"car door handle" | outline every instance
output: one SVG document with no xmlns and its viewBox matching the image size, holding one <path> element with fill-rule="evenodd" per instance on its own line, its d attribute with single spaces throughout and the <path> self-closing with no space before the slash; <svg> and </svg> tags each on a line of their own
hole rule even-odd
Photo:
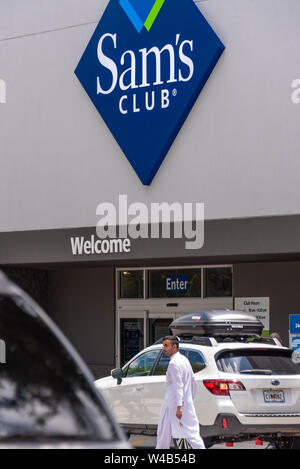
<svg viewBox="0 0 300 469">
<path fill-rule="evenodd" d="M 141 391 L 143 388 L 143 386 L 136 386 L 136 390 L 139 391 Z"/>
</svg>

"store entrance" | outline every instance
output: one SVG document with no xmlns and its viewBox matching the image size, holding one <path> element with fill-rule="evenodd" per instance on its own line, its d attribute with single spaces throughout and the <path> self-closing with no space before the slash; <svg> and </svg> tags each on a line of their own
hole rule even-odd
<svg viewBox="0 0 300 469">
<path fill-rule="evenodd" d="M 161 338 L 171 333 L 169 327 L 172 321 L 182 314 L 172 313 L 165 314 L 161 313 L 150 313 L 147 311 L 123 311 L 118 313 L 118 320 L 117 335 L 116 366 L 121 367 L 140 351 L 156 342 Z"/>
<path fill-rule="evenodd" d="M 232 309 L 233 305 L 232 288 L 232 266 L 228 265 L 212 266 L 160 267 L 146 268 L 140 267 L 130 269 L 116 268 L 116 366 L 121 367 L 140 351 L 151 345 L 164 336 L 170 334 L 169 327 L 172 321 L 185 314 L 207 309 L 226 308 Z"/>
</svg>

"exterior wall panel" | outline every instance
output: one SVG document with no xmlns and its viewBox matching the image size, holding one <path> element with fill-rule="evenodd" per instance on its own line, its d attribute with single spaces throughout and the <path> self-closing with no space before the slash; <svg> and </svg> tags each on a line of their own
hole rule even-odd
<svg viewBox="0 0 300 469">
<path fill-rule="evenodd" d="M 242 263 L 234 264 L 233 268 L 234 282 L 234 297 L 270 297 L 270 331 L 279 333 L 283 340 L 285 346 L 289 346 L 288 332 L 289 326 L 289 314 L 300 314 L 300 308 L 299 286 L 300 270 L 300 262 L 271 262 L 267 263 Z"/>
<path fill-rule="evenodd" d="M 300 52 L 298 47 L 300 4 L 298 0 L 211 0 L 196 3 L 225 45 L 226 49 L 176 139 L 151 186 L 142 185 L 74 75 L 75 68 L 102 14 L 106 1 L 45 1 L 30 0 L 24 1 L 1 2 L 0 78 L 5 80 L 7 87 L 7 102 L 0 107 L 1 148 L 0 201 L 0 231 L 10 231 L 92 226 L 96 224 L 95 206 L 104 201 L 117 203 L 119 194 L 128 194 L 128 202 L 142 201 L 148 204 L 154 201 L 204 202 L 206 219 L 299 214 L 298 174 L 300 169 L 298 127 L 300 106 L 292 103 L 292 83 L 299 75 Z"/>
<path fill-rule="evenodd" d="M 91 369 L 96 377 L 106 375 L 114 366 L 114 333 L 115 327 L 114 268 L 96 269 L 62 269 L 49 271 L 49 309 L 50 315 L 79 352 Z"/>
</svg>

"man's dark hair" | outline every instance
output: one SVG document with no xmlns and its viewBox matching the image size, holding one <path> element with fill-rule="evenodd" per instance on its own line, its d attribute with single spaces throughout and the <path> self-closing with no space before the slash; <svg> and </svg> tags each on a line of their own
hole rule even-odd
<svg viewBox="0 0 300 469">
<path fill-rule="evenodd" d="M 165 336 L 163 339 L 163 343 L 165 340 L 169 340 L 172 344 L 172 345 L 176 345 L 178 349 L 179 347 L 179 338 L 177 336 L 173 336 L 169 335 L 171 336 Z"/>
</svg>

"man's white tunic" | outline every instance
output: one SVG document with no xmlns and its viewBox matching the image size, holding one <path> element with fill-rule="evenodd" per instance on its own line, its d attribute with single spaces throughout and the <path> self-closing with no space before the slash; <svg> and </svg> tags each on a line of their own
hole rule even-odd
<svg viewBox="0 0 300 469">
<path fill-rule="evenodd" d="M 178 352 L 171 356 L 166 376 L 166 390 L 164 400 L 162 406 L 158 428 L 158 447 L 161 445 L 165 447 L 168 443 L 166 440 L 171 436 L 176 439 L 186 438 L 187 440 L 196 439 L 203 448 L 203 441 L 199 435 L 199 422 L 195 410 L 193 401 L 196 391 L 196 383 L 193 372 L 189 360 L 183 355 Z M 176 415 L 177 406 L 182 406 L 182 418 L 179 420 Z"/>
</svg>

